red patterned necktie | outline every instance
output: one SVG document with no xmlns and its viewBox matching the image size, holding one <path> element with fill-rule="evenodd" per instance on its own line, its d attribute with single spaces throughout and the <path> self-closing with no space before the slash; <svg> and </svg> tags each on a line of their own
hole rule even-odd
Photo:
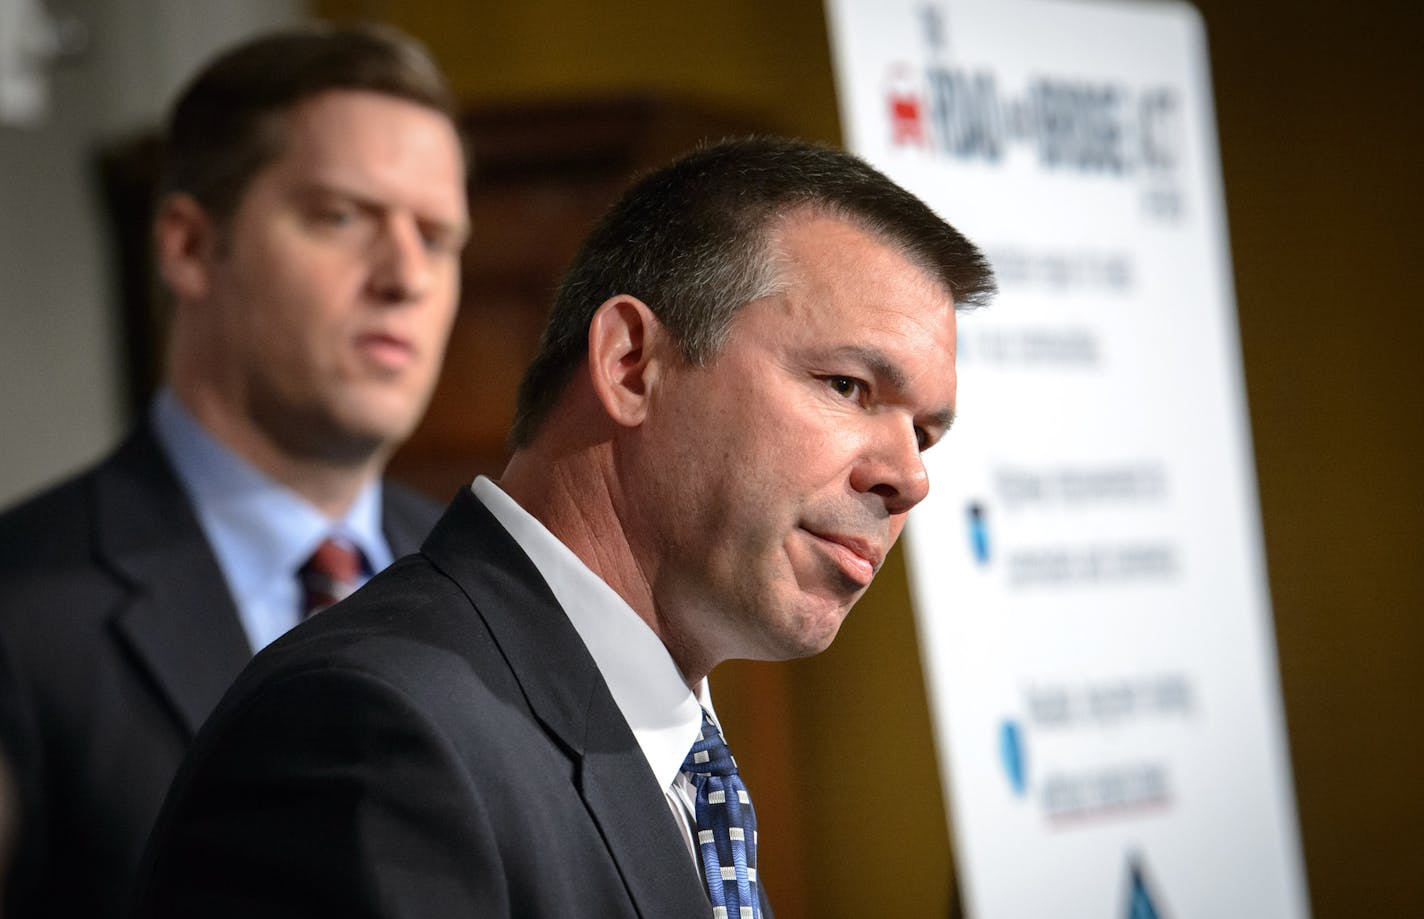
<svg viewBox="0 0 1424 919">
<path fill-rule="evenodd" d="M 362 556 L 358 550 L 346 543 L 327 538 L 317 548 L 311 557 L 297 572 L 304 593 L 302 609 L 304 618 L 325 609 L 343 599 L 355 590 L 359 583 L 362 571 Z"/>
</svg>

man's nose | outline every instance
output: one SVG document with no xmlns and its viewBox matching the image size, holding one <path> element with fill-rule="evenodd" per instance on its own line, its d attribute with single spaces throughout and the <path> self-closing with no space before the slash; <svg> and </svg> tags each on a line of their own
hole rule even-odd
<svg viewBox="0 0 1424 919">
<path fill-rule="evenodd" d="M 852 487 L 859 491 L 876 495 L 883 500 L 888 511 L 893 514 L 904 513 L 925 498 L 929 490 L 929 479 L 923 462 L 918 435 L 912 423 L 896 418 L 886 418 L 872 440 L 868 442 L 864 454 L 852 471 Z"/>
<path fill-rule="evenodd" d="M 426 247 L 424 238 L 415 220 L 393 215 L 384 222 L 381 233 L 373 245 L 370 286 L 377 299 L 390 303 L 401 303 L 417 300 L 424 296 L 432 284 L 433 272 L 430 254 Z"/>
</svg>

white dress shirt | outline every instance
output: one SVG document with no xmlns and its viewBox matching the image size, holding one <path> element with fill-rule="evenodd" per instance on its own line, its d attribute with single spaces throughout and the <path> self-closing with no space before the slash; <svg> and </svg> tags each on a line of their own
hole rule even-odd
<svg viewBox="0 0 1424 919">
<path fill-rule="evenodd" d="M 680 769 L 693 743 L 700 738 L 703 708 L 715 719 L 706 678 L 691 691 L 661 640 L 618 594 L 545 527 L 489 479 L 481 475 L 471 486 L 475 495 L 522 548 L 539 571 L 586 646 L 663 791 L 692 857 L 696 862 L 694 801 L 696 789 Z"/>
</svg>

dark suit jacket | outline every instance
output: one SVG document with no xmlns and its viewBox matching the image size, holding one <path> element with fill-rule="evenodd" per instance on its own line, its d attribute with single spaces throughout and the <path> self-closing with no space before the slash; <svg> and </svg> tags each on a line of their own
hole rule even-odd
<svg viewBox="0 0 1424 919">
<path fill-rule="evenodd" d="M 102 464 L 0 516 L 0 740 L 17 788 L 21 836 L 7 880 L 4 915 L 9 919 L 38 916 L 118 916 L 161 801 L 194 734 L 252 654 L 232 600 L 195 514 L 148 428 L 141 428 Z M 438 507 L 406 490 L 386 487 L 383 524 L 394 554 L 413 552 L 438 516 Z"/>
<path fill-rule="evenodd" d="M 208 722 L 179 774 L 151 840 L 140 917 L 475 917 L 696 919 L 712 915 L 701 881 L 660 787 L 589 653 L 531 562 L 477 499 L 465 489 L 417 554 L 395 564 L 342 604 L 304 623 L 255 658 Z"/>
</svg>

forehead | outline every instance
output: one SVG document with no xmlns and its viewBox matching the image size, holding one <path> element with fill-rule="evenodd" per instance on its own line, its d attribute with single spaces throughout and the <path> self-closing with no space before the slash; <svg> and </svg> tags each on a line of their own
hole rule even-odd
<svg viewBox="0 0 1424 919">
<path fill-rule="evenodd" d="M 372 91 L 328 90 L 296 104 L 281 121 L 283 140 L 278 154 L 264 171 L 279 179 L 369 197 L 381 202 L 412 207 L 442 219 L 459 220 L 465 216 L 464 169 L 463 152 L 454 126 L 444 114 L 412 101 Z"/>
<path fill-rule="evenodd" d="M 805 210 L 782 219 L 768 236 L 777 266 L 779 295 L 768 299 L 784 317 L 794 338 L 836 346 L 885 348 L 930 365 L 939 364 L 952 374 L 955 349 L 955 320 L 953 299 L 939 279 L 904 254 L 903 250 L 847 219 Z"/>
</svg>

